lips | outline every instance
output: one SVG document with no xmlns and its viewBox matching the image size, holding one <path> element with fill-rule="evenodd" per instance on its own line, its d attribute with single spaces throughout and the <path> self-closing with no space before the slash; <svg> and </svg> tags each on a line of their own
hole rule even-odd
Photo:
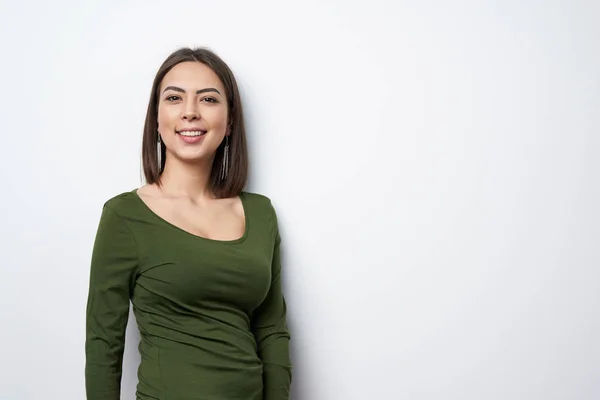
<svg viewBox="0 0 600 400">
<path fill-rule="evenodd" d="M 198 129 L 186 129 L 184 130 L 176 131 L 177 134 L 188 137 L 193 137 L 205 135 L 207 131 L 206 130 Z"/>
</svg>

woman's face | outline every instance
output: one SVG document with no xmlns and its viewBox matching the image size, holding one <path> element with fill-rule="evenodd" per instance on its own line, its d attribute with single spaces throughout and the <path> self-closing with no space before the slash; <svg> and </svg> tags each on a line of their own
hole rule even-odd
<svg viewBox="0 0 600 400">
<path fill-rule="evenodd" d="M 228 106 L 224 87 L 216 74 L 207 66 L 199 62 L 183 62 L 172 68 L 164 77 L 160 86 L 158 109 L 158 130 L 167 150 L 167 160 L 174 158 L 184 162 L 196 162 L 204 160 L 211 160 L 228 131 Z"/>
</svg>

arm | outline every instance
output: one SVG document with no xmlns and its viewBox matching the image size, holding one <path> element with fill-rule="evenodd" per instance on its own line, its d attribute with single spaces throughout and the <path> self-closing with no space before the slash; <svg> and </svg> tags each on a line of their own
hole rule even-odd
<svg viewBox="0 0 600 400">
<path fill-rule="evenodd" d="M 263 364 L 263 400 L 288 400 L 289 396 L 292 377 L 291 373 L 292 369 L 289 352 L 290 333 L 287 328 L 286 317 L 286 303 L 282 292 L 280 275 L 281 271 L 280 252 L 280 239 L 276 224 L 276 238 L 272 261 L 272 276 L 270 289 L 264 301 L 255 311 L 252 322 L 254 335 L 257 341 L 258 354 Z"/>
<path fill-rule="evenodd" d="M 135 242 L 131 233 L 121 218 L 106 205 L 101 216 L 94 244 L 91 262 L 89 288 L 86 316 L 86 333 L 85 352 L 86 356 L 85 377 L 87 400 L 120 400 L 120 392 L 125 333 L 129 311 L 129 300 L 135 277 L 135 271 L 138 259 Z"/>
</svg>

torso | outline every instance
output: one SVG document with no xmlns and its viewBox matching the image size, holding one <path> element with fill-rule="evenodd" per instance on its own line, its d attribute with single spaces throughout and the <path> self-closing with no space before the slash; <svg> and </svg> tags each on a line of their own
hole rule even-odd
<svg viewBox="0 0 600 400">
<path fill-rule="evenodd" d="M 209 239 L 226 241 L 238 239 L 244 235 L 245 228 L 245 217 L 244 208 L 241 200 L 238 196 L 230 198 L 218 199 L 213 199 L 203 204 L 197 204 L 188 198 L 168 196 L 154 185 L 145 185 L 137 190 L 137 194 L 150 210 L 169 223 L 193 235 Z"/>
<path fill-rule="evenodd" d="M 264 309 L 282 317 L 283 298 L 270 298 L 272 284 L 278 284 L 280 271 L 277 219 L 269 199 L 256 193 L 241 192 L 239 197 L 220 200 L 193 201 L 185 198 L 171 198 L 154 187 L 119 193 L 105 203 L 99 230 L 100 236 L 94 261 L 94 285 L 89 309 L 91 325 L 90 332 L 96 339 L 88 354 L 101 358 L 90 359 L 90 365 L 105 365 L 106 342 L 114 346 L 122 343 L 130 302 L 140 333 L 137 396 L 138 400 L 163 399 L 199 399 L 264 400 L 263 369 L 259 344 L 268 330 L 256 330 L 255 314 L 265 300 L 276 301 L 277 306 Z M 96 382 L 93 389 L 106 390 L 102 385 Z M 103 323 L 115 328 L 118 322 L 119 329 L 107 329 Z M 196 236 L 201 235 L 220 239 L 212 240 Z M 96 369 L 90 370 L 94 383 Z"/>
</svg>

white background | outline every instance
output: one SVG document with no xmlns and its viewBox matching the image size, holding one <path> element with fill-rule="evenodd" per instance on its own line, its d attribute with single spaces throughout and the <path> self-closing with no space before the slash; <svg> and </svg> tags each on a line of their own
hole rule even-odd
<svg viewBox="0 0 600 400">
<path fill-rule="evenodd" d="M 85 313 L 90 255 L 101 207 L 108 198 L 141 185 L 141 134 L 152 78 L 165 57 L 180 46 L 209 46 L 227 61 L 238 77 L 246 113 L 252 168 L 249 190 L 269 195 L 278 210 L 283 238 L 285 292 L 288 302 L 294 365 L 293 400 L 440 399 L 473 400 L 600 399 L 600 78 L 600 3 L 596 1 L 381 1 L 223 2 L 197 1 L 2 2 L 0 7 L 1 151 L 0 399 L 5 400 L 83 400 Z M 122 399 L 134 399 L 138 336 L 133 320 L 128 329 Z"/>
</svg>

